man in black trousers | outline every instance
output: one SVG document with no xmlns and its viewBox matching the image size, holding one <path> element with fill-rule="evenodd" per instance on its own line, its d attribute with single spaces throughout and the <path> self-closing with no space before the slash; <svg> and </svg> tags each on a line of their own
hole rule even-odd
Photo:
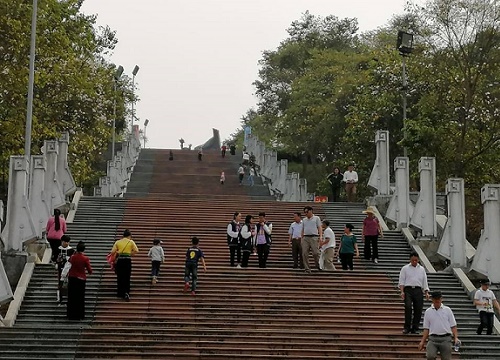
<svg viewBox="0 0 500 360">
<path fill-rule="evenodd" d="M 429 299 L 429 291 L 425 269 L 424 267 L 419 264 L 419 257 L 417 252 L 412 252 L 410 255 L 410 263 L 402 267 L 399 277 L 399 284 L 402 300 L 404 301 L 405 315 L 405 322 L 403 332 L 404 334 L 413 333 L 419 333 L 419 326 L 422 314 L 424 299 L 423 301 L 424 292 L 427 300 Z M 413 318 L 412 315 L 412 309 L 413 311 Z"/>
</svg>

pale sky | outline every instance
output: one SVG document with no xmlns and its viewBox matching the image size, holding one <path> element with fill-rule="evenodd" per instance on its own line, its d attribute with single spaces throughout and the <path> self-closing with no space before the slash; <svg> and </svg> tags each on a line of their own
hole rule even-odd
<svg viewBox="0 0 500 360">
<path fill-rule="evenodd" d="M 178 138 L 184 138 L 187 144 L 200 145 L 212 136 L 212 128 L 220 129 L 222 141 L 240 126 L 240 118 L 248 109 L 256 105 L 255 88 L 251 85 L 258 77 L 258 62 L 262 56 L 262 51 L 275 49 L 287 35 L 285 30 L 308 9 L 313 15 L 357 18 L 361 31 L 371 30 L 386 24 L 393 14 L 403 13 L 405 0 L 179 0 L 84 0 L 83 13 L 98 15 L 97 23 L 117 31 L 118 44 L 110 60 L 116 64 L 122 65 L 130 77 L 136 63 L 140 68 L 135 80 L 140 101 L 135 106 L 141 130 L 146 119 L 150 120 L 147 128 L 148 148 L 179 148 Z"/>
</svg>

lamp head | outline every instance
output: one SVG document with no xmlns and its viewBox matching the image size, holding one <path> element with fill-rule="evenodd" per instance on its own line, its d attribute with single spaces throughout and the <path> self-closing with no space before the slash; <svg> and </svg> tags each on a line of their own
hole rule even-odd
<svg viewBox="0 0 500 360">
<path fill-rule="evenodd" d="M 406 55 L 411 53 L 413 49 L 413 34 L 408 33 L 401 30 L 399 32 L 398 30 L 397 45 L 397 49 L 402 55 Z"/>
<path fill-rule="evenodd" d="M 139 66 L 137 65 L 136 64 L 132 72 L 132 73 L 134 76 L 137 75 L 137 74 L 139 70 Z"/>
<path fill-rule="evenodd" d="M 124 68 L 120 65 L 116 70 L 114 76 L 115 80 L 121 79 L 120 78 L 124 70 Z"/>
<path fill-rule="evenodd" d="M 148 127 L 149 121 L 149 119 L 146 119 L 144 123 L 145 128 L 147 125 Z"/>
</svg>

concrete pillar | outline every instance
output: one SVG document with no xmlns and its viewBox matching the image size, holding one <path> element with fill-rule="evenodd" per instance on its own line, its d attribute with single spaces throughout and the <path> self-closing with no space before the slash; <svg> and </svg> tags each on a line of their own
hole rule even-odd
<svg viewBox="0 0 500 360">
<path fill-rule="evenodd" d="M 481 200 L 484 207 L 484 228 L 479 241 L 476 253 L 473 259 L 471 269 L 487 276 L 494 283 L 500 283 L 500 262 L 498 258 L 500 251 L 500 184 L 486 184 L 481 190 Z"/>
<path fill-rule="evenodd" d="M 46 196 L 47 206 L 48 204 L 51 214 L 54 209 L 65 205 L 65 196 L 60 183 L 59 182 L 59 177 L 57 173 L 57 159 L 59 152 L 59 146 L 58 141 L 50 140 L 44 142 L 46 160 L 45 183 L 44 182 Z"/>
<path fill-rule="evenodd" d="M 292 174 L 291 172 L 291 183 L 292 195 L 290 201 L 301 201 L 300 198 L 300 194 L 299 179 L 300 177 L 298 173 L 293 172 Z"/>
<path fill-rule="evenodd" d="M 110 195 L 112 197 L 116 196 L 119 192 L 119 188 L 117 176 L 117 172 L 115 166 L 115 162 L 110 160 L 111 161 L 107 161 L 107 175 L 110 181 L 109 183 Z"/>
<path fill-rule="evenodd" d="M 72 175 L 69 167 L 67 158 L 68 154 L 69 140 L 69 132 L 64 132 L 61 137 L 58 141 L 59 145 L 59 153 L 57 157 L 57 172 L 59 183 L 61 184 L 62 190 L 65 196 L 71 195 L 77 190 L 76 184 Z"/>
<path fill-rule="evenodd" d="M 367 185 L 376 190 L 378 195 L 390 195 L 390 180 L 389 157 L 389 132 L 385 130 L 378 130 L 375 135 L 376 153 L 376 157 L 374 166 Z"/>
<path fill-rule="evenodd" d="M 460 178 L 454 179 L 448 179 L 446 187 L 448 214 L 448 218 L 438 250 L 438 253 L 451 261 L 451 267 L 467 267 L 466 248 L 466 227 L 465 208 L 464 185 L 464 180 Z"/>
<path fill-rule="evenodd" d="M 411 225 L 412 225 L 421 230 L 421 236 L 424 238 L 434 238 L 437 236 L 436 213 L 436 187 L 435 183 L 436 179 L 435 158 L 431 157 L 422 157 L 419 162 L 420 184 L 420 192 L 418 200 L 411 218 Z"/>
<path fill-rule="evenodd" d="M 4 242 L 6 250 L 23 251 L 23 242 L 35 239 L 36 233 L 29 206 L 27 197 L 28 185 L 28 164 L 27 159 L 23 156 L 10 156 L 9 181 L 7 207 L 7 213 L 6 224 L 2 232 L 2 238 Z"/>
<path fill-rule="evenodd" d="M 111 197 L 111 192 L 110 187 L 111 181 L 109 176 L 104 176 L 99 178 L 99 186 L 101 195 L 99 196 L 106 197 Z"/>
<path fill-rule="evenodd" d="M 410 201 L 409 192 L 409 161 L 408 157 L 397 157 L 394 162 L 394 166 L 396 182 L 396 186 L 389 205 L 386 216 L 389 219 L 393 221 L 397 224 L 398 229 L 408 227 L 413 207 Z"/>
<path fill-rule="evenodd" d="M 41 155 L 31 156 L 31 163 L 29 197 L 28 201 L 33 221 L 35 228 L 35 232 L 38 238 L 42 238 L 42 235 L 45 230 L 47 221 L 51 216 L 51 209 L 50 209 L 46 199 L 45 186 L 45 175 L 46 167 L 45 156 Z"/>
</svg>

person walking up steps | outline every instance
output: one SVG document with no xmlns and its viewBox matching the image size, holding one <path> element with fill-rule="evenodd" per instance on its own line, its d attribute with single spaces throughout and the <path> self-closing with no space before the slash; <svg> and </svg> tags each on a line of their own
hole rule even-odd
<svg viewBox="0 0 500 360">
<path fill-rule="evenodd" d="M 301 237 L 303 224 L 301 214 L 300 212 L 294 212 L 294 222 L 292 222 L 289 228 L 288 234 L 289 234 L 288 246 L 292 248 L 293 268 L 295 269 L 299 268 L 303 269 L 303 261 L 301 243 Z"/>
<path fill-rule="evenodd" d="M 165 258 L 164 251 L 161 245 L 162 242 L 158 239 L 153 239 L 153 246 L 149 249 L 148 256 L 151 260 L 151 275 L 152 279 L 151 281 L 153 285 L 157 283 L 160 269 L 161 263 L 163 263 Z"/>
<path fill-rule="evenodd" d="M 192 237 L 191 241 L 192 245 L 187 251 L 186 254 L 185 270 L 184 281 L 185 281 L 184 292 L 188 292 L 190 285 L 190 278 L 191 280 L 191 296 L 196 294 L 198 274 L 198 263 L 201 258 L 201 260 L 205 273 L 207 270 L 203 251 L 199 247 L 199 239 L 196 237 Z"/>
<path fill-rule="evenodd" d="M 130 231 L 126 229 L 123 234 L 123 238 L 115 242 L 111 252 L 116 260 L 115 270 L 117 277 L 117 296 L 122 298 L 128 301 L 130 298 L 130 282 L 132 267 L 132 261 L 131 257 L 135 255 L 139 251 L 134 241 L 132 240 Z"/>
<path fill-rule="evenodd" d="M 245 170 L 242 164 L 241 163 L 238 170 L 239 184 L 240 185 L 242 185 L 245 173 Z"/>
<path fill-rule="evenodd" d="M 70 236 L 64 234 L 61 238 L 62 245 L 59 248 L 59 254 L 57 259 L 58 275 L 58 286 L 57 297 L 59 305 L 63 304 L 65 292 L 68 290 L 64 287 L 64 282 L 61 278 L 62 271 L 66 263 L 69 259 L 74 253 L 75 251 L 70 245 Z"/>
</svg>

